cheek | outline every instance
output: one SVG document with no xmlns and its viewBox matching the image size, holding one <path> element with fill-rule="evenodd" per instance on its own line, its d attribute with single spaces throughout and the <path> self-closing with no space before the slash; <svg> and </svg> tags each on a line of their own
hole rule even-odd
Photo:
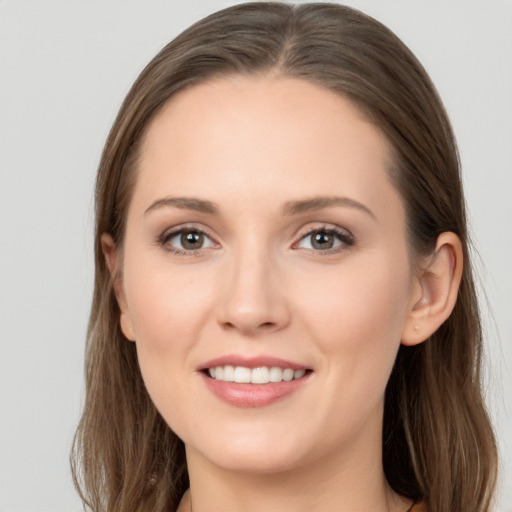
<svg viewBox="0 0 512 512">
<path fill-rule="evenodd" d="M 125 266 L 126 271 L 125 286 L 129 313 L 138 344 L 142 345 L 147 349 L 157 352 L 177 350 L 196 338 L 202 326 L 211 301 L 211 292 L 204 284 L 212 281 L 204 279 L 201 272 L 185 272 L 179 267 L 170 265 L 161 257 L 140 259 L 135 256 Z"/>
<path fill-rule="evenodd" d="M 190 412 L 192 418 L 200 416 L 200 411 L 195 409 L 195 404 L 190 402 L 191 390 L 191 380 L 186 377 L 195 374 L 195 369 L 190 359 L 191 352 L 201 336 L 211 301 L 211 292 L 204 287 L 204 276 L 199 273 L 192 275 L 176 270 L 170 272 L 169 265 L 162 265 L 155 261 L 142 265 L 142 261 L 133 258 L 134 265 L 130 265 L 130 261 L 126 261 L 126 282 L 127 300 L 135 336 L 139 365 L 146 388 L 153 402 L 172 429 L 180 433 L 183 429 L 181 423 L 184 409 Z"/>
<path fill-rule="evenodd" d="M 409 293 L 410 281 L 408 262 L 405 258 L 402 262 L 384 261 L 373 261 L 371 265 L 364 264 L 348 265 L 337 273 L 331 274 L 322 279 L 323 286 L 316 286 L 317 293 L 310 293 L 308 301 L 302 303 L 303 317 L 325 357 L 331 364 L 333 375 L 343 375 L 346 381 L 354 384 L 354 389 L 363 389 L 374 382 L 381 387 L 387 381 L 401 341 L 401 335 L 407 313 L 407 297 Z"/>
<path fill-rule="evenodd" d="M 151 397 L 160 410 L 165 403 L 165 409 L 170 415 L 180 396 L 187 396 L 185 373 L 192 373 L 196 370 L 189 359 L 192 347 L 199 341 L 211 309 L 212 299 L 211 286 L 207 287 L 204 283 L 211 283 L 211 277 L 207 280 L 200 269 L 195 272 L 186 272 L 178 267 L 169 265 L 165 257 L 150 257 L 133 250 L 125 261 L 124 270 L 124 283 L 129 315 L 133 328 L 139 363 L 144 381 Z"/>
<path fill-rule="evenodd" d="M 400 329 L 407 307 L 411 284 L 411 271 L 406 247 L 402 247 L 403 241 L 399 239 L 373 250 L 352 253 L 340 264 L 339 268 L 323 276 L 323 292 L 315 306 L 316 315 L 329 315 L 350 338 L 361 338 L 364 332 L 379 331 L 400 337 Z"/>
</svg>

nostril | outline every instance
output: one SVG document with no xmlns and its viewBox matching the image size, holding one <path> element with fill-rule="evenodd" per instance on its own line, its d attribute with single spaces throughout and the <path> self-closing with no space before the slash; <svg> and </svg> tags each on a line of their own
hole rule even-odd
<svg viewBox="0 0 512 512">
<path fill-rule="evenodd" d="M 287 308 L 282 304 L 272 304 L 264 301 L 244 303 L 242 300 L 238 301 L 232 300 L 220 304 L 217 313 L 217 321 L 224 331 L 238 331 L 248 334 L 253 334 L 267 332 L 284 328 L 288 323 L 290 318 Z"/>
<path fill-rule="evenodd" d="M 223 322 L 222 325 L 223 328 L 230 331 L 235 330 L 240 330 L 245 332 L 254 331 L 259 331 L 257 330 L 264 331 L 271 330 L 275 328 L 277 324 L 271 321 L 260 323 L 259 324 L 255 322 L 253 326 L 245 325 L 241 323 L 237 325 L 236 323 L 230 322 Z"/>
</svg>

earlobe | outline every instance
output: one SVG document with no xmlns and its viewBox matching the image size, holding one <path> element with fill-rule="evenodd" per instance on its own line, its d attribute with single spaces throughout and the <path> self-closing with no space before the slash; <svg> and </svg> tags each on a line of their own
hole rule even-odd
<svg viewBox="0 0 512 512">
<path fill-rule="evenodd" d="M 113 239 L 111 235 L 104 232 L 101 236 L 101 245 L 106 264 L 111 276 L 114 290 L 120 311 L 120 324 L 121 330 L 126 338 L 131 341 L 135 341 L 134 333 L 130 315 L 128 310 L 120 268 L 121 264 L 120 259 L 121 257 Z"/>
<path fill-rule="evenodd" d="M 402 335 L 402 344 L 411 346 L 421 343 L 430 337 L 444 322 L 450 315 L 455 305 L 462 275 L 463 257 L 462 245 L 458 236 L 451 232 L 444 232 L 438 237 L 435 252 L 426 259 L 424 268 L 420 269 L 415 285 L 417 292 L 412 301 L 411 307 L 407 317 Z"/>
</svg>

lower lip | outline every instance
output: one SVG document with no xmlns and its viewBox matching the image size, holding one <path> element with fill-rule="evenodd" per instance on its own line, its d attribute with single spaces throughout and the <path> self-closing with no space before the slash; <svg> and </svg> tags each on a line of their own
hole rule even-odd
<svg viewBox="0 0 512 512">
<path fill-rule="evenodd" d="M 254 408 L 267 406 L 286 396 L 290 395 L 302 387 L 309 380 L 310 372 L 299 379 L 288 381 L 282 381 L 278 383 L 258 384 L 251 384 L 228 382 L 214 379 L 204 374 L 203 377 L 208 388 L 221 400 L 233 406 L 243 408 Z"/>
</svg>

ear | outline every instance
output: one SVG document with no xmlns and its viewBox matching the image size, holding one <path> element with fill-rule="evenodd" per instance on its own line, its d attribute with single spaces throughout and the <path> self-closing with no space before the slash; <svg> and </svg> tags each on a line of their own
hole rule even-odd
<svg viewBox="0 0 512 512">
<path fill-rule="evenodd" d="M 451 232 L 444 232 L 438 237 L 435 252 L 426 259 L 424 267 L 420 269 L 414 285 L 410 309 L 404 327 L 402 335 L 402 344 L 410 346 L 419 344 L 424 341 L 436 331 L 450 315 L 456 303 L 463 267 L 463 254 L 461 241 L 458 236 Z"/>
<path fill-rule="evenodd" d="M 114 241 L 111 235 L 104 232 L 101 236 L 101 246 L 107 267 L 110 272 L 116 297 L 120 310 L 120 324 L 121 330 L 126 338 L 131 341 L 135 341 L 134 331 L 126 300 L 121 270 L 121 263 L 122 257 L 119 250 L 117 249 Z"/>
</svg>

